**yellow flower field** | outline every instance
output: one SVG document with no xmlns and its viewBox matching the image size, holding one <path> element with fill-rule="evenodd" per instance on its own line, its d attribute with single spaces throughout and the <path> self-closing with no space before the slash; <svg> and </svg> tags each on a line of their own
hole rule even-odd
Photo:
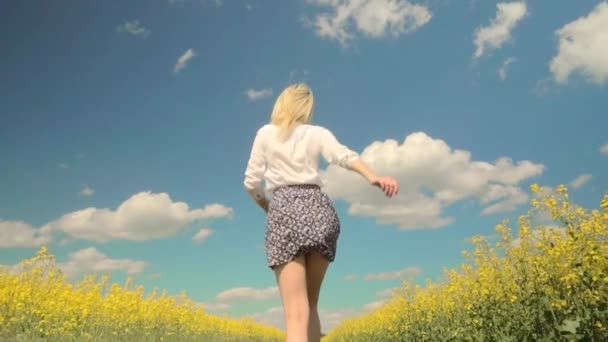
<svg viewBox="0 0 608 342">
<path fill-rule="evenodd" d="M 587 210 L 571 203 L 565 186 L 560 186 L 554 191 L 545 191 L 537 184 L 530 188 L 535 195 L 528 213 L 519 218 L 517 234 L 514 238 L 506 220 L 495 228 L 501 238 L 493 246 L 486 238 L 479 236 L 473 237 L 474 251 L 465 254 L 468 261 L 457 270 L 447 270 L 441 283 L 428 281 L 425 287 L 414 286 L 405 282 L 402 289 L 384 306 L 373 312 L 345 321 L 334 329 L 324 338 L 324 342 L 345 341 L 505 341 L 519 342 L 528 341 L 608 341 L 608 192 L 601 202 L 599 210 Z M 543 214 L 550 215 L 555 224 L 533 224 Z"/>
<path fill-rule="evenodd" d="M 131 286 L 128 281 L 124 286 L 110 283 L 108 277 L 98 278 L 89 277 L 75 284 L 68 282 L 53 262 L 55 258 L 43 247 L 34 258 L 22 262 L 17 271 L 6 268 L 0 270 L 0 341 L 25 341 L 29 342 L 44 341 L 106 341 L 110 342 L 167 341 L 183 342 L 194 341 L 283 341 L 284 337 L 282 331 L 256 323 L 248 318 L 239 320 L 219 317 L 205 313 L 203 308 L 197 306 L 183 294 L 177 298 L 166 293 L 153 293 L 145 295 L 142 287 Z"/>
</svg>

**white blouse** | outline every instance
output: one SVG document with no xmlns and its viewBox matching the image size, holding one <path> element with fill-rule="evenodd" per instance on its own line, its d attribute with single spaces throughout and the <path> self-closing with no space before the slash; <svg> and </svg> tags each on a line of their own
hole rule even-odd
<svg viewBox="0 0 608 342">
<path fill-rule="evenodd" d="M 244 183 L 245 188 L 252 198 L 259 199 L 272 196 L 272 191 L 281 185 L 298 184 L 316 184 L 320 186 L 324 185 L 318 169 L 318 162 L 321 154 L 328 163 L 349 169 L 352 162 L 358 158 L 358 154 L 340 143 L 331 131 L 323 127 L 309 124 L 302 124 L 295 127 L 290 137 L 282 141 L 278 139 L 279 128 L 271 124 L 266 124 L 258 130 L 254 139 L 249 160 L 246 167 Z M 265 181 L 265 187 L 261 184 Z"/>
</svg>

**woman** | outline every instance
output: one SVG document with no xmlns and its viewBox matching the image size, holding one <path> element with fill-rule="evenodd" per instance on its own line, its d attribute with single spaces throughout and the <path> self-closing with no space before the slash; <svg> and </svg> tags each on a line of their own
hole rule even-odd
<svg viewBox="0 0 608 342">
<path fill-rule="evenodd" d="M 317 308 L 320 288 L 328 266 L 335 259 L 336 245 L 340 231 L 340 223 L 330 198 L 321 190 L 322 182 L 318 168 L 318 162 L 321 154 L 327 162 L 360 173 L 371 185 L 379 187 L 389 198 L 398 193 L 398 184 L 393 178 L 376 176 L 359 158 L 358 154 L 338 142 L 332 132 L 325 128 L 310 124 L 313 108 L 313 93 L 305 83 L 289 85 L 277 98 L 271 116 L 271 123 L 263 126 L 256 133 L 245 173 L 244 185 L 248 193 L 267 214 L 265 244 L 268 266 L 274 271 L 284 309 L 287 342 L 320 341 L 321 328 Z"/>
</svg>

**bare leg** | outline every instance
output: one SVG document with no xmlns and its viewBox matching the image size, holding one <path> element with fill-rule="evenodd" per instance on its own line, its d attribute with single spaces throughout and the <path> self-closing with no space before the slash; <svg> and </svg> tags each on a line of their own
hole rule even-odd
<svg viewBox="0 0 608 342">
<path fill-rule="evenodd" d="M 279 288 L 284 310 L 286 331 L 286 342 L 308 342 L 309 307 L 306 286 L 306 261 L 304 256 L 301 256 L 290 262 L 275 268 L 275 274 Z"/>
<path fill-rule="evenodd" d="M 310 317 L 308 331 L 309 338 L 308 342 L 320 342 L 321 328 L 317 305 L 318 303 L 321 285 L 327 269 L 329 265 L 329 261 L 316 252 L 312 252 L 306 255 L 306 276 L 308 299 L 310 311 Z"/>
</svg>

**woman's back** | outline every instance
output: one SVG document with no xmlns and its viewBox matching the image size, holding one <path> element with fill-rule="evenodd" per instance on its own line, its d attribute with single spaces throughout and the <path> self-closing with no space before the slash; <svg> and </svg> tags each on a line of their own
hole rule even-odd
<svg viewBox="0 0 608 342">
<path fill-rule="evenodd" d="M 270 123 L 260 128 L 257 132 L 252 153 L 253 159 L 246 171 L 245 185 L 255 186 L 256 175 L 263 173 L 266 183 L 266 190 L 272 192 L 277 186 L 292 184 L 322 184 L 318 168 L 319 157 L 323 156 L 328 163 L 341 165 L 347 167 L 351 159 L 356 158 L 357 154 L 338 142 L 333 134 L 327 129 L 320 126 L 308 124 L 300 124 L 293 128 L 292 132 L 284 139 L 280 134 L 280 128 Z M 257 155 L 264 163 L 255 163 Z"/>
</svg>

